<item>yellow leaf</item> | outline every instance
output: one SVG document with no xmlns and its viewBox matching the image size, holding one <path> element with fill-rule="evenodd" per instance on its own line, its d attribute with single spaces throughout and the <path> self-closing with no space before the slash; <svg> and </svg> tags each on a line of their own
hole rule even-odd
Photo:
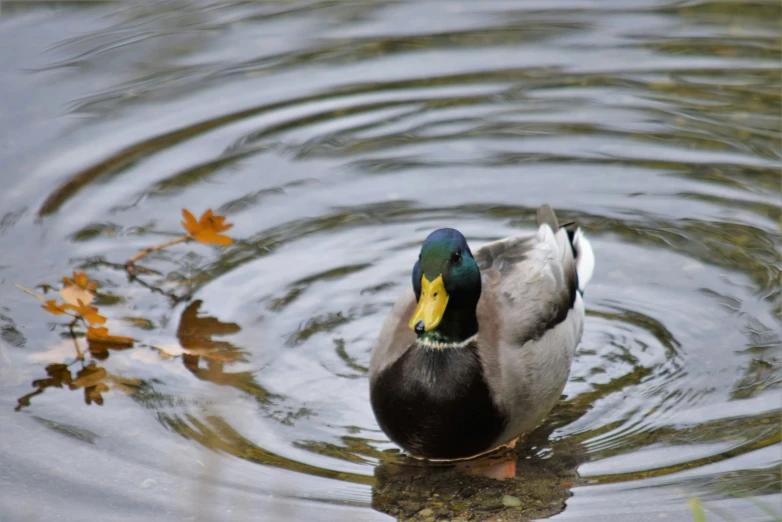
<svg viewBox="0 0 782 522">
<path fill-rule="evenodd" d="M 68 303 L 76 306 L 80 301 L 86 305 L 88 305 L 93 301 L 94 295 L 89 291 L 77 285 L 67 285 L 59 291 L 60 296 Z"/>
<path fill-rule="evenodd" d="M 127 337 L 110 335 L 107 328 L 103 327 L 88 327 L 86 334 L 88 341 L 123 346 L 132 346 L 135 339 Z"/>
<path fill-rule="evenodd" d="M 96 307 L 89 306 L 87 305 L 79 299 L 77 302 L 78 306 L 69 303 L 62 306 L 63 309 L 69 309 L 74 311 L 78 315 L 82 317 L 91 324 L 104 324 L 106 321 L 106 317 L 99 315 Z"/>
<path fill-rule="evenodd" d="M 77 286 L 85 290 L 93 291 L 97 289 L 99 285 L 96 281 L 89 281 L 86 272 L 79 272 L 73 271 L 73 279 L 66 277 L 63 278 L 64 286 Z"/>
<path fill-rule="evenodd" d="M 209 244 L 215 244 L 221 246 L 226 246 L 233 243 L 233 239 L 219 233 L 231 228 L 234 224 L 225 223 L 225 216 L 214 215 L 212 210 L 208 209 L 197 222 L 195 218 L 186 208 L 181 211 L 185 220 L 181 222 L 183 226 L 194 239 L 202 243 Z"/>
<path fill-rule="evenodd" d="M 47 300 L 45 305 L 41 305 L 43 309 L 55 315 L 59 315 L 66 314 L 66 310 L 65 305 L 58 305 L 55 300 Z"/>
</svg>

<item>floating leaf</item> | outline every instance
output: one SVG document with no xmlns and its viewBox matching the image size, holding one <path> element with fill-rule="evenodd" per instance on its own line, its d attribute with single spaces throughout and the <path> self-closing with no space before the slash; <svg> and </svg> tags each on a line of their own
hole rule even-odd
<svg viewBox="0 0 782 522">
<path fill-rule="evenodd" d="M 139 317 L 122 317 L 124 321 L 132 326 L 146 330 L 153 330 L 155 326 L 151 320 L 145 318 Z"/>
<path fill-rule="evenodd" d="M 178 346 L 170 345 L 165 346 L 150 346 L 159 353 L 160 357 L 168 360 L 172 360 L 182 355 L 185 351 L 182 347 Z"/>
<path fill-rule="evenodd" d="M 82 387 L 91 386 L 99 382 L 106 377 L 107 373 L 105 369 L 97 366 L 95 362 L 91 362 L 81 369 L 77 374 L 76 379 L 74 379 L 70 385 L 74 389 Z"/>
<path fill-rule="evenodd" d="M 119 346 L 124 346 L 129 347 L 133 345 L 135 339 L 128 337 L 110 335 L 107 328 L 103 327 L 88 327 L 86 334 L 88 341 L 93 342 L 109 344 Z"/>
<path fill-rule="evenodd" d="M 106 378 L 107 374 L 106 370 L 101 367 L 97 367 L 96 363 L 92 362 L 77 373 L 77 376 L 69 386 L 72 389 L 84 388 L 85 392 L 85 401 L 88 405 L 93 402 L 99 405 L 103 405 L 103 398 L 101 394 L 109 390 L 109 386 L 100 381 Z"/>
<path fill-rule="evenodd" d="M 91 324 L 104 324 L 106 321 L 106 317 L 99 315 L 97 307 L 90 306 L 84 303 L 80 300 L 77 300 L 77 307 L 72 304 L 67 304 L 63 305 L 63 308 L 73 310 L 78 315 L 82 317 Z"/>
<path fill-rule="evenodd" d="M 688 502 L 693 518 L 694 522 L 706 522 L 706 517 L 700 499 L 693 497 L 688 500 Z"/>
<path fill-rule="evenodd" d="M 65 277 L 63 279 L 64 286 L 77 286 L 85 290 L 92 291 L 96 290 L 99 285 L 96 281 L 90 281 L 86 273 L 84 272 L 79 272 L 73 271 L 73 279 Z"/>
<path fill-rule="evenodd" d="M 139 387 L 140 389 L 144 383 L 143 379 L 122 377 L 121 376 L 109 375 L 107 379 L 112 390 L 118 390 L 127 395 L 130 395 L 139 391 Z"/>
<path fill-rule="evenodd" d="M 232 224 L 225 223 L 225 216 L 214 215 L 212 210 L 208 209 L 197 222 L 196 218 L 186 208 L 181 211 L 185 220 L 181 222 L 183 226 L 195 240 L 207 244 L 214 244 L 222 246 L 226 246 L 233 243 L 233 239 L 219 233 L 232 228 Z"/>
<path fill-rule="evenodd" d="M 73 380 L 67 365 L 60 363 L 47 365 L 46 370 L 49 377 L 45 379 L 33 380 L 32 385 L 38 389 L 18 399 L 18 404 L 14 411 L 19 411 L 23 408 L 29 406 L 32 398 L 44 392 L 46 388 L 53 387 L 61 388 L 64 384 L 70 386 Z"/>
<path fill-rule="evenodd" d="M 45 305 L 41 305 L 43 309 L 55 315 L 62 315 L 68 313 L 65 307 L 69 305 L 61 305 L 57 304 L 55 300 L 47 300 Z"/>
<path fill-rule="evenodd" d="M 60 296 L 68 303 L 76 306 L 80 301 L 88 305 L 94 300 L 94 294 L 77 285 L 67 285 L 59 291 Z"/>
<path fill-rule="evenodd" d="M 63 384 L 70 385 L 72 381 L 72 377 L 68 369 L 67 365 L 60 363 L 55 363 L 47 366 L 46 371 L 50 378 L 46 379 L 33 381 L 32 385 L 36 387 L 47 386 L 53 386 L 61 388 Z"/>
<path fill-rule="evenodd" d="M 98 383 L 97 385 L 85 388 L 85 401 L 88 405 L 94 402 L 99 405 L 103 405 L 104 401 L 102 395 L 103 392 L 109 391 L 109 387 L 104 383 Z"/>
</svg>

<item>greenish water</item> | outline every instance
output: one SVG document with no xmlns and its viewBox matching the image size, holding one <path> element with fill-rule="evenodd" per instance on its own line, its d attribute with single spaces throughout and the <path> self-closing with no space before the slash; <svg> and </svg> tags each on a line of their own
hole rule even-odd
<svg viewBox="0 0 782 522">
<path fill-rule="evenodd" d="M 782 516 L 780 420 L 782 285 L 780 278 L 780 6 L 778 2 L 621 1 L 363 2 L 223 2 L 162 0 L 155 2 L 3 2 L 0 8 L 0 490 L 2 520 L 389 520 L 391 516 L 421 520 L 692 520 L 687 499 L 700 497 L 709 520 L 769 521 Z M 405 285 L 420 243 L 431 229 L 458 227 L 473 245 L 534 229 L 535 208 L 545 202 L 586 229 L 597 255 L 596 273 L 586 293 L 587 322 L 562 402 L 518 454 L 457 466 L 426 465 L 402 458 L 377 427 L 368 402 L 366 366 L 380 323 Z M 38 301 L 14 287 L 57 283 L 78 268 L 102 284 L 96 303 L 114 334 L 136 338 L 134 348 L 91 353 L 82 367 L 63 321 L 42 311 Z M 148 256 L 140 264 L 156 272 L 130 282 L 121 264 L 140 249 L 176 237 L 182 208 L 227 214 L 235 244 L 221 249 L 188 242 Z M 98 405 L 93 387 L 97 374 L 106 387 Z"/>
</svg>

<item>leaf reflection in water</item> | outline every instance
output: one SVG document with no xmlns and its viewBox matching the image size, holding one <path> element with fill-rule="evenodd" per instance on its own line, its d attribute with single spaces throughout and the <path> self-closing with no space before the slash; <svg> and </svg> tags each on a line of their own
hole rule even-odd
<svg viewBox="0 0 782 522">
<path fill-rule="evenodd" d="M 177 332 L 177 337 L 184 351 L 181 355 L 184 366 L 197 377 L 217 384 L 230 386 L 253 395 L 261 403 L 267 403 L 278 396 L 272 394 L 256 382 L 252 372 L 225 372 L 225 365 L 236 362 L 247 362 L 247 352 L 226 341 L 214 340 L 212 336 L 236 334 L 242 328 L 236 323 L 225 323 L 214 317 L 208 316 L 199 316 L 198 312 L 203 302 L 197 299 L 188 305 L 182 313 Z M 203 358 L 206 367 L 200 366 Z"/>
<path fill-rule="evenodd" d="M 116 388 L 128 394 L 136 393 L 145 383 L 142 379 L 122 377 L 110 373 L 97 363 L 108 360 L 111 351 L 126 350 L 134 347 L 134 340 L 129 337 L 110 335 L 105 327 L 89 327 L 85 334 L 75 331 L 70 324 L 66 326 L 66 335 L 73 339 L 74 360 L 67 364 L 62 360 L 68 357 L 68 351 L 55 350 L 50 353 L 59 359 L 46 367 L 47 378 L 34 380 L 32 384 L 34 391 L 19 398 L 16 411 L 30 406 L 32 398 L 43 393 L 48 388 L 66 388 L 71 390 L 84 389 L 85 404 L 104 405 L 104 393 Z M 177 335 L 181 347 L 175 355 L 157 348 L 161 361 L 180 357 L 185 367 L 197 377 L 221 385 L 228 385 L 251 394 L 264 404 L 275 396 L 256 383 L 251 372 L 225 372 L 226 364 L 246 361 L 246 353 L 229 342 L 211 339 L 217 335 L 229 335 L 240 331 L 240 326 L 234 323 L 224 323 L 213 317 L 197 315 L 203 301 L 198 300 L 189 304 L 182 313 Z M 85 353 L 79 347 L 79 340 L 85 336 L 90 350 Z M 80 369 L 74 370 L 70 367 L 78 363 L 82 364 Z M 206 363 L 206 368 L 199 367 L 202 358 Z"/>
</svg>

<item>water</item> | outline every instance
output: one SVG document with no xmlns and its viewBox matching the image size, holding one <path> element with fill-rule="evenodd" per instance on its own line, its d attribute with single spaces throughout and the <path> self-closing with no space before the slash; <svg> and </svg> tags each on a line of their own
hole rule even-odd
<svg viewBox="0 0 782 522">
<path fill-rule="evenodd" d="M 711 520 L 774 520 L 780 512 L 780 158 L 779 2 L 4 2 L 0 8 L 0 498 L 3 520 L 388 520 L 390 515 L 420 519 L 692 520 L 688 499 L 697 497 Z M 429 467 L 403 460 L 377 428 L 368 403 L 366 367 L 381 322 L 409 275 L 417 249 L 429 230 L 454 225 L 474 244 L 534 229 L 534 209 L 548 201 L 564 219 L 578 219 L 597 255 L 597 272 L 585 296 L 589 316 L 563 401 L 519 455 L 513 479 L 498 481 L 484 476 L 514 462 L 482 463 L 483 468 Z M 110 350 L 90 360 L 105 370 L 103 405 L 86 404 L 83 387 L 62 384 L 65 363 L 75 379 L 82 367 L 62 321 L 15 287 L 57 283 L 76 268 L 101 283 L 100 309 L 113 333 L 137 339 L 134 349 Z M 160 273 L 131 283 L 120 265 L 139 250 L 180 234 L 180 211 L 213 208 L 234 223 L 230 248 L 188 243 L 151 255 L 139 263 Z M 509 510 L 501 503 L 507 493 L 523 501 Z"/>
</svg>

